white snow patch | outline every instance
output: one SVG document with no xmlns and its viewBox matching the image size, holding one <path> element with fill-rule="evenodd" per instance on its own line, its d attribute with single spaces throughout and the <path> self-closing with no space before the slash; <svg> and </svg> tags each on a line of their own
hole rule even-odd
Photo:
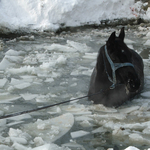
<svg viewBox="0 0 150 150">
<path fill-rule="evenodd" d="M 147 20 L 149 17 L 150 9 L 147 10 L 146 15 L 143 15 L 140 10 L 143 4 L 140 2 L 135 3 L 134 0 L 123 1 L 111 0 L 109 1 L 105 0 L 101 1 L 97 0 L 93 1 L 87 0 L 67 0 L 61 1 L 63 0 L 52 1 L 54 0 L 45 1 L 37 0 L 39 1 L 24 0 L 20 1 L 20 0 L 13 1 L 15 0 L 9 0 L 9 2 L 5 0 L 1 0 L 1 6 L 0 15 L 1 21 L 0 26 L 5 27 L 12 30 L 17 30 L 21 28 L 27 31 L 34 30 L 34 29 L 43 31 L 46 30 L 51 30 L 55 31 L 62 25 L 60 24 L 64 24 L 64 26 L 79 26 L 87 24 L 100 24 L 101 20 L 110 20 L 124 18 L 128 18 L 128 19 L 140 17 L 145 17 Z"/>
<path fill-rule="evenodd" d="M 125 149 L 126 150 L 141 150 L 133 146 L 130 146 Z"/>
</svg>

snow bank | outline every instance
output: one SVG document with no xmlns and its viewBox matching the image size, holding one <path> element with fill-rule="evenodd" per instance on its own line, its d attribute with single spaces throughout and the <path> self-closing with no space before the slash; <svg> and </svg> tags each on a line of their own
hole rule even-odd
<svg viewBox="0 0 150 150">
<path fill-rule="evenodd" d="M 134 3 L 134 0 L 130 0 L 126 1 L 122 0 L 102 0 L 104 1 L 96 0 L 93 1 L 89 0 L 38 0 L 34 1 L 30 0 L 0 0 L 0 16 L 1 20 L 0 25 L 0 31 L 4 32 L 9 30 L 13 31 L 18 30 L 23 30 L 27 31 L 32 30 L 51 30 L 55 31 L 62 26 L 74 26 L 72 27 L 79 26 L 89 24 L 101 24 L 101 20 L 110 20 L 124 18 L 130 19 L 132 18 L 136 18 L 141 14 L 141 10 L 142 2 Z M 150 11 L 149 8 L 144 17 L 147 19 L 149 15 Z"/>
</svg>

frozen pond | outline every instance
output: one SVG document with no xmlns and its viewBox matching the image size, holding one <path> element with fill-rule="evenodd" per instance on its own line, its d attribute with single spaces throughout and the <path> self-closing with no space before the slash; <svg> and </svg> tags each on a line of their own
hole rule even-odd
<svg viewBox="0 0 150 150">
<path fill-rule="evenodd" d="M 101 150 L 113 147 L 116 145 L 121 149 L 127 148 L 128 146 L 132 145 L 142 149 L 148 149 L 150 144 L 150 104 L 149 100 L 150 96 L 150 80 L 149 69 L 150 63 L 149 59 L 150 35 L 150 28 L 137 26 L 131 29 L 126 27 L 126 33 L 125 42 L 129 47 L 133 48 L 142 55 L 145 66 L 145 86 L 143 92 L 135 98 L 132 102 L 128 102 L 116 109 L 114 108 L 107 108 L 102 105 L 93 105 L 85 99 L 78 101 L 32 113 L 6 119 L 0 120 L 0 149 L 13 150 L 41 150 L 45 148 L 47 150 L 51 149 L 56 150 L 74 150 L 78 149 L 85 150 Z M 63 101 L 82 96 L 87 95 L 90 76 L 95 65 L 98 50 L 105 42 L 113 31 L 117 31 L 118 34 L 120 28 L 105 28 L 103 29 L 89 29 L 79 30 L 76 32 L 63 32 L 59 35 L 53 35 L 49 33 L 23 36 L 9 39 L 3 39 L 5 42 L 4 47 L 0 54 L 0 115 L 21 111 L 28 110 L 38 107 Z"/>
</svg>

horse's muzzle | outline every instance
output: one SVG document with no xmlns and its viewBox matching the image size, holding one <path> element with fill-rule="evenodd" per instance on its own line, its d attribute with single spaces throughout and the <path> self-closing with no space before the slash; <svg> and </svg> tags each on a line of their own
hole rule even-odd
<svg viewBox="0 0 150 150">
<path fill-rule="evenodd" d="M 135 91 L 139 90 L 140 86 L 140 80 L 138 79 L 128 79 L 127 85 L 127 89 L 131 92 L 137 92 Z"/>
</svg>

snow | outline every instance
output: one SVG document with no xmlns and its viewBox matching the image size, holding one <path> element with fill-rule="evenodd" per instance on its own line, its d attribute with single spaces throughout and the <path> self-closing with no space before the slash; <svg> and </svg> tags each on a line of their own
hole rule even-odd
<svg viewBox="0 0 150 150">
<path fill-rule="evenodd" d="M 46 30 L 57 31 L 61 26 L 65 27 L 74 26 L 72 27 L 80 26 L 88 24 L 95 24 L 99 25 L 104 20 L 122 19 L 127 18 L 127 19 L 136 18 L 140 17 L 145 19 L 149 19 L 150 15 L 149 16 L 150 11 L 149 7 L 145 14 L 141 11 L 141 7 L 147 5 L 147 3 L 138 2 L 136 3 L 132 0 L 125 1 L 123 0 L 120 1 L 116 0 L 109 0 L 111 1 L 105 0 L 101 1 L 97 0 L 93 1 L 88 0 L 63 0 L 65 1 L 59 0 L 39 0 L 35 1 L 29 0 L 21 0 L 23 1 L 15 0 L 1 0 L 0 3 L 1 8 L 0 11 L 0 16 L 1 20 L 0 27 L 3 32 L 20 30 L 28 32 L 34 30 L 38 30 L 42 31 Z M 32 41 L 35 38 L 31 37 Z"/>
<path fill-rule="evenodd" d="M 133 146 L 129 146 L 129 147 L 124 150 L 139 150 L 139 149 Z"/>
</svg>

